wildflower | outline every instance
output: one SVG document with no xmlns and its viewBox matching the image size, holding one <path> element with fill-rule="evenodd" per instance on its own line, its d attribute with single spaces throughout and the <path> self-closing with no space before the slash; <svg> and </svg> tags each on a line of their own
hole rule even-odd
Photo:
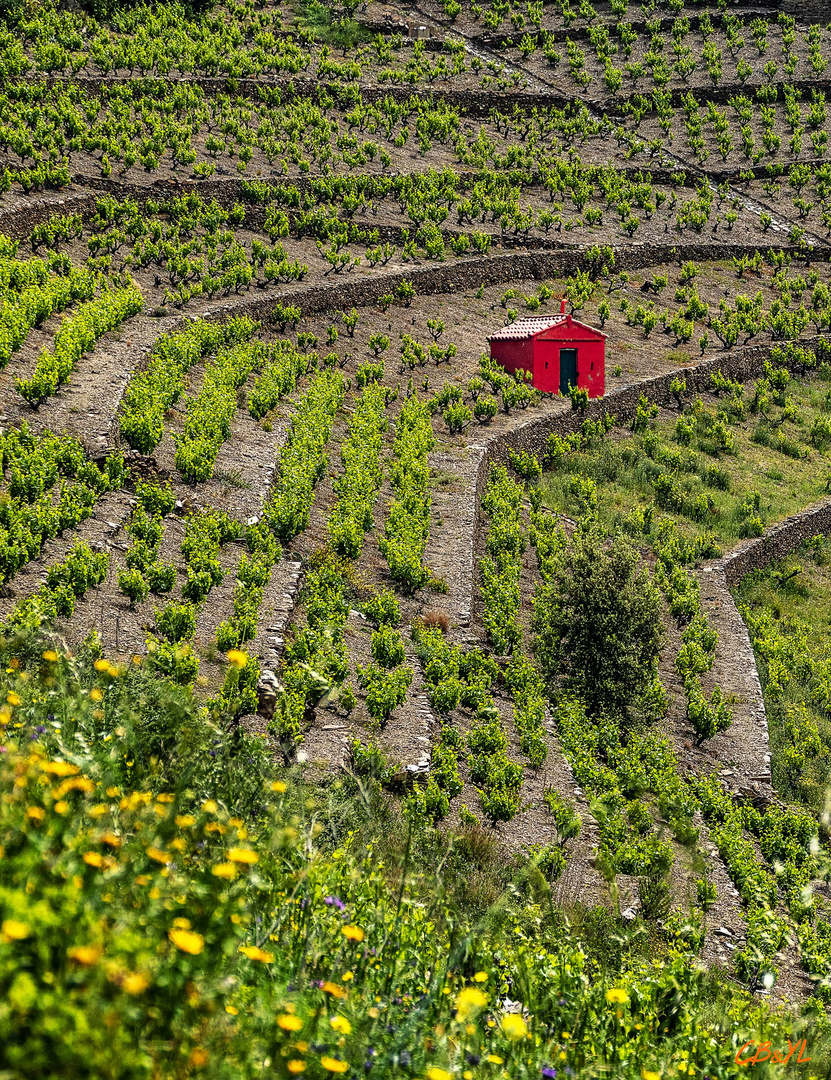
<svg viewBox="0 0 831 1080">
<path fill-rule="evenodd" d="M 285 793 L 287 789 L 287 785 L 282 781 L 274 781 L 271 785 L 271 790 L 279 794 Z M 304 1067 L 305 1069 L 305 1062 Z"/>
<path fill-rule="evenodd" d="M 434 1066 L 427 1067 L 426 1074 L 428 1080 L 452 1080 L 452 1074 L 444 1069 Z"/>
<path fill-rule="evenodd" d="M 321 987 L 322 990 L 337 999 L 342 999 L 346 997 L 346 990 L 337 984 L 330 981 L 324 981 Z"/>
<path fill-rule="evenodd" d="M 122 981 L 121 986 L 124 991 L 134 996 L 143 992 L 150 984 L 150 980 L 148 976 L 142 973 L 129 973 Z"/>
<path fill-rule="evenodd" d="M 299 1074 L 305 1070 L 306 1066 L 306 1062 L 301 1059 L 290 1059 L 287 1063 L 287 1070 L 293 1075 Z"/>
<path fill-rule="evenodd" d="M 5 919 L 0 927 L 0 937 L 4 943 L 17 940 L 22 940 L 28 936 L 30 932 L 30 927 L 23 922 L 15 919 Z"/>
<path fill-rule="evenodd" d="M 482 991 L 474 987 L 467 987 L 458 994 L 456 1001 L 456 1006 L 457 1012 L 455 1017 L 459 1020 L 466 1020 L 487 1004 L 487 997 Z"/>
<path fill-rule="evenodd" d="M 108 670 L 111 664 L 106 659 L 100 658 L 94 662 L 94 668 L 100 672 L 104 672 Z"/>
<path fill-rule="evenodd" d="M 502 1016 L 501 1023 L 501 1027 L 504 1035 L 511 1041 L 518 1041 L 524 1038 L 528 1033 L 527 1025 L 521 1015 L 517 1013 L 507 1013 Z"/>
<path fill-rule="evenodd" d="M 83 854 L 83 859 L 84 863 L 95 868 L 100 868 L 103 864 L 103 858 L 99 852 L 90 851 Z"/>
<path fill-rule="evenodd" d="M 170 854 L 153 846 L 149 846 L 146 850 L 148 857 L 165 865 L 171 861 Z"/>
<path fill-rule="evenodd" d="M 301 1030 L 303 1026 L 303 1022 L 301 1018 L 292 1014 L 282 1014 L 277 1017 L 277 1023 L 280 1028 L 286 1031 L 292 1032 Z"/>
<path fill-rule="evenodd" d="M 67 779 L 62 782 L 59 787 L 57 793 L 61 796 L 71 791 L 80 791 L 86 793 L 90 793 L 95 790 L 95 785 L 93 781 L 86 777 L 80 776 L 75 776 Z"/>
<path fill-rule="evenodd" d="M 333 906 L 340 910 L 344 910 L 346 906 L 344 902 L 337 897 L 333 896 L 329 896 L 325 898 L 324 903 L 328 906 Z"/>
<path fill-rule="evenodd" d="M 249 959 L 268 964 L 273 962 L 274 958 L 273 954 L 255 946 L 241 946 L 238 951 L 242 953 Z"/>
<path fill-rule="evenodd" d="M 482 983 L 486 982 L 488 978 L 488 974 L 484 971 L 480 971 L 473 976 L 473 980 L 478 983 Z"/>
<path fill-rule="evenodd" d="M 230 1015 L 234 1016 L 238 1015 L 239 1010 L 234 1006 L 230 1004 L 226 1004 L 225 1008 L 225 1012 Z"/>
<path fill-rule="evenodd" d="M 352 1028 L 350 1023 L 347 1018 L 337 1015 L 330 1018 L 330 1026 L 337 1032 L 342 1035 L 347 1035 L 351 1033 Z"/>
<path fill-rule="evenodd" d="M 200 954 L 204 949 L 205 941 L 204 937 L 197 933 L 186 930 L 174 929 L 169 931 L 168 936 L 171 942 L 179 949 L 184 952 L 194 955 Z"/>
<path fill-rule="evenodd" d="M 351 925 L 347 925 L 341 928 L 341 933 L 348 939 L 359 943 L 363 941 L 365 935 L 363 930 L 359 927 Z"/>
<path fill-rule="evenodd" d="M 203 1048 L 197 1047 L 191 1052 L 190 1059 L 190 1064 L 196 1067 L 200 1067 L 206 1064 L 209 1058 L 208 1052 Z"/>
<path fill-rule="evenodd" d="M 224 862 L 213 866 L 211 871 L 213 875 L 228 880 L 233 880 L 236 876 L 238 871 L 234 863 L 228 862 Z"/>
<path fill-rule="evenodd" d="M 247 654 L 241 650 L 233 649 L 226 652 L 226 657 L 230 663 L 239 669 L 243 668 L 247 665 L 248 659 Z"/>
<path fill-rule="evenodd" d="M 32 806 L 27 809 L 26 816 L 32 820 L 41 821 L 44 819 L 45 815 L 43 808 L 36 806 Z"/>
<path fill-rule="evenodd" d="M 339 1074 L 346 1072 L 349 1067 L 348 1062 L 338 1060 L 324 1055 L 320 1060 L 320 1063 L 323 1068 L 331 1072 Z"/>
<path fill-rule="evenodd" d="M 97 962 L 101 954 L 101 950 L 91 946 L 79 946 L 70 949 L 66 952 L 69 958 L 84 966 L 92 966 Z"/>
<path fill-rule="evenodd" d="M 180 828 L 186 828 L 195 824 L 195 818 L 191 815 L 179 815 L 175 817 L 175 824 Z"/>
<path fill-rule="evenodd" d="M 54 808 L 55 812 L 59 814 L 63 814 L 67 812 L 69 808 L 69 804 L 64 800 L 59 800 L 54 804 Z"/>
<path fill-rule="evenodd" d="M 228 853 L 228 857 L 231 862 L 249 865 L 252 865 L 258 861 L 259 855 L 254 851 L 249 849 L 239 848 L 231 848 Z"/>
<path fill-rule="evenodd" d="M 201 808 L 204 813 L 216 813 L 218 809 L 218 804 L 213 800 L 208 799 L 203 803 Z"/>
<path fill-rule="evenodd" d="M 178 917 L 173 920 L 174 927 L 187 930 L 191 929 L 192 924 L 189 919 L 182 917 Z"/>
<path fill-rule="evenodd" d="M 504 1064 L 504 1058 L 498 1055 L 494 1054 L 489 1054 L 486 1060 L 492 1064 Z"/>
<path fill-rule="evenodd" d="M 352 971 L 348 971 L 343 974 L 342 979 L 345 982 L 351 981 L 354 977 L 354 973 Z"/>
<path fill-rule="evenodd" d="M 7 699 L 8 704 L 14 707 L 19 706 L 21 702 L 19 695 L 13 691 L 9 691 L 7 695 Z"/>
<path fill-rule="evenodd" d="M 644 1069 L 642 1072 L 642 1076 L 643 1080 L 660 1080 L 660 1074 L 656 1073 L 656 1072 Z"/>
<path fill-rule="evenodd" d="M 623 988 L 612 988 L 606 992 L 606 1001 L 611 1004 L 627 1004 L 629 1001 L 629 995 Z"/>
<path fill-rule="evenodd" d="M 49 662 L 56 662 L 58 659 L 58 655 L 55 651 L 51 650 L 47 650 L 43 652 L 43 658 Z"/>
<path fill-rule="evenodd" d="M 542 1076 L 543 1080 L 556 1080 L 557 1072 L 555 1068 L 551 1067 L 543 1067 L 542 1072 Z"/>
<path fill-rule="evenodd" d="M 90 697 L 93 701 L 97 702 L 101 702 L 103 699 L 103 694 L 101 690 L 97 688 L 93 688 L 90 692 Z"/>
</svg>

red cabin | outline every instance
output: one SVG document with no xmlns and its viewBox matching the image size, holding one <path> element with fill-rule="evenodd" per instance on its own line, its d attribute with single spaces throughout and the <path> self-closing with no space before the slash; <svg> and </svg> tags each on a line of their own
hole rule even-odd
<svg viewBox="0 0 831 1080">
<path fill-rule="evenodd" d="M 590 398 L 601 397 L 605 391 L 605 335 L 600 331 L 565 314 L 565 299 L 559 314 L 522 317 L 489 337 L 491 357 L 511 373 L 521 369 L 532 373 L 533 386 L 543 392 L 567 394 L 570 385 L 585 388 Z"/>
</svg>

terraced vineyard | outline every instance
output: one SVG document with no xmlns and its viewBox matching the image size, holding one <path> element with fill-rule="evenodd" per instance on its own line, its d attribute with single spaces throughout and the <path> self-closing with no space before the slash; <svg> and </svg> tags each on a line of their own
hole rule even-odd
<svg viewBox="0 0 831 1080">
<path fill-rule="evenodd" d="M 623 933 L 640 927 L 662 957 L 697 956 L 744 993 L 824 1014 L 831 999 L 825 796 L 831 715 L 824 601 L 808 605 L 813 624 L 781 623 L 770 607 L 791 566 L 767 568 L 807 541 L 818 562 L 810 586 L 822 594 L 831 462 L 831 165 L 827 163 L 830 36 L 817 11 L 746 4 L 425 0 L 405 11 L 382 3 L 229 0 L 202 11 L 176 5 L 6 5 L 0 37 L 0 600 L 10 746 L 31 740 L 52 754 L 122 744 L 103 707 L 63 732 L 40 681 L 45 657 L 86 656 L 147 677 L 161 694 L 195 695 L 219 760 L 243 744 L 286 775 L 348 779 L 429 833 L 493 837 L 517 866 L 532 867 L 559 911 L 608 909 Z M 557 311 L 563 296 L 569 312 L 606 333 L 606 397 L 545 395 L 489 359 L 487 336 L 521 315 Z M 742 1073 L 719 1048 L 685 1050 L 691 1075 Z M 615 1075 L 679 1064 L 639 1049 Z M 601 1049 L 570 1062 L 588 1076 L 604 1057 Z M 398 1057 L 383 1075 L 422 1076 Z"/>
</svg>

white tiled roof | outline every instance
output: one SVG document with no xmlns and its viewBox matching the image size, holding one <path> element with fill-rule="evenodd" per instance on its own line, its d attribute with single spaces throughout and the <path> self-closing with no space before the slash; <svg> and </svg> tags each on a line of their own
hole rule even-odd
<svg viewBox="0 0 831 1080">
<path fill-rule="evenodd" d="M 489 341 L 526 339 L 542 331 L 547 330 L 565 321 L 566 315 L 557 313 L 552 315 L 540 316 L 529 316 L 520 318 L 490 336 Z"/>
</svg>

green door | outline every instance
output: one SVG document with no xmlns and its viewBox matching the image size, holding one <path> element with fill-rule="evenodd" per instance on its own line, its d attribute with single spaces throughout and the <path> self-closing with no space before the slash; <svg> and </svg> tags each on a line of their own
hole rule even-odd
<svg viewBox="0 0 831 1080">
<path fill-rule="evenodd" d="M 572 349 L 560 349 L 559 355 L 560 369 L 560 380 L 559 387 L 561 395 L 567 395 L 570 387 L 577 386 L 577 349 Z"/>
</svg>

